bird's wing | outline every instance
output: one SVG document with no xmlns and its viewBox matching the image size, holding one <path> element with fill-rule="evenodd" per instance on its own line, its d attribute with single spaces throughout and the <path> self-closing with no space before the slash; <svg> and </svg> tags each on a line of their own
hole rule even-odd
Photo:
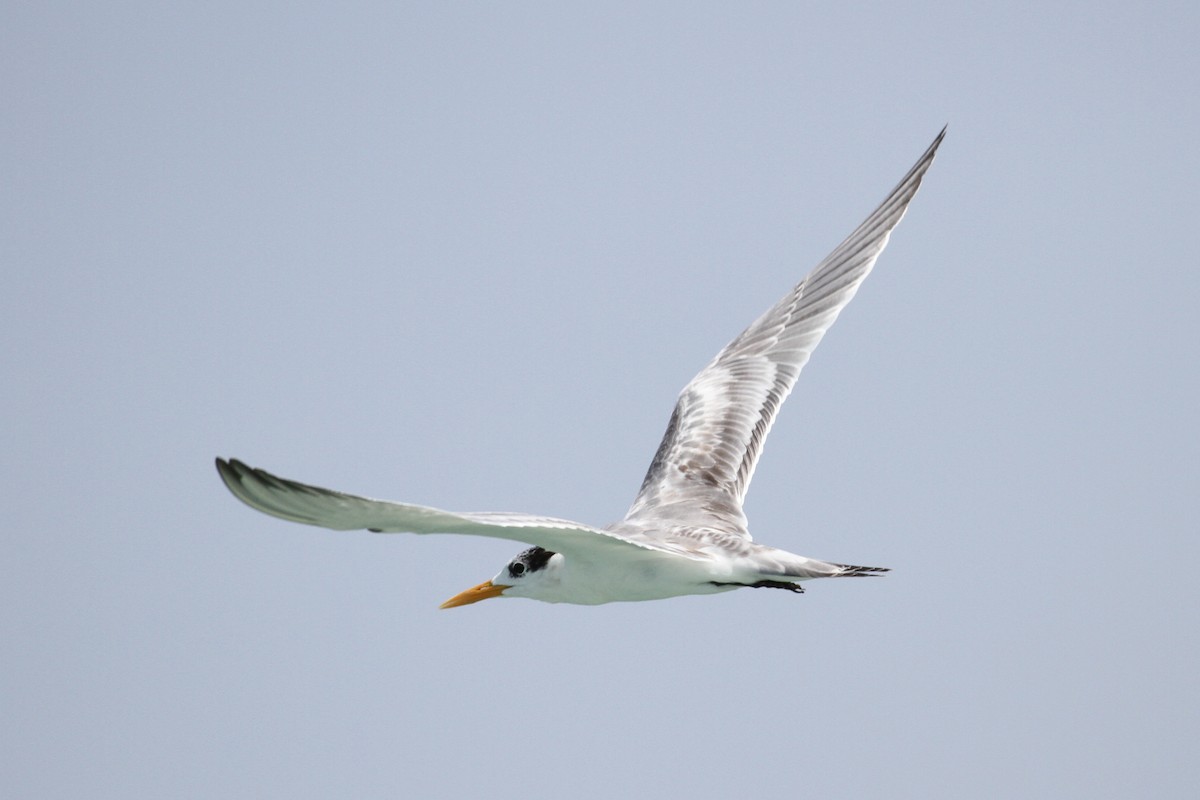
<svg viewBox="0 0 1200 800">
<path fill-rule="evenodd" d="M 282 478 L 234 459 L 216 458 L 216 467 L 226 486 L 239 499 L 256 510 L 286 520 L 337 530 L 364 529 L 379 533 L 405 532 L 420 534 L 456 533 L 512 540 L 579 557 L 602 551 L 605 558 L 613 558 L 622 550 L 633 556 L 633 549 L 683 555 L 675 550 L 571 521 L 509 512 L 451 512 L 433 508 L 372 499 L 305 484 Z"/>
<path fill-rule="evenodd" d="M 625 522 L 649 531 L 665 520 L 713 526 L 748 536 L 742 504 L 766 437 L 781 406 L 814 349 L 870 271 L 918 189 L 944 135 L 945 128 L 880 206 L 797 286 L 730 343 L 682 390 L 665 434 Z"/>
</svg>

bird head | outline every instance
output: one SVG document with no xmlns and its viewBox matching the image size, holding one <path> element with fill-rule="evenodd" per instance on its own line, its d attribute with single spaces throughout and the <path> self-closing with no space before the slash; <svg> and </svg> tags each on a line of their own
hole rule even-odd
<svg viewBox="0 0 1200 800">
<path fill-rule="evenodd" d="M 443 609 L 456 607 L 495 597 L 525 597 L 554 602 L 559 594 L 563 556 L 540 547 L 532 547 L 518 554 L 492 579 L 452 597 L 441 605 Z"/>
</svg>

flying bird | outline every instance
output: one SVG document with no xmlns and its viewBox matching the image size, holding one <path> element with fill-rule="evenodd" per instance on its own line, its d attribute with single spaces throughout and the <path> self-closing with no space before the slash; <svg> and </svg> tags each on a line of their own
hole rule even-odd
<svg viewBox="0 0 1200 800">
<path fill-rule="evenodd" d="M 683 389 L 638 493 L 624 519 L 602 528 L 555 518 L 507 512 L 459 512 L 367 498 L 284 479 L 231 458 L 215 460 L 220 477 L 237 499 L 262 512 L 287 520 L 333 529 L 426 534 L 456 533 L 513 540 L 529 545 L 490 579 L 447 600 L 441 608 L 460 606 L 495 597 L 524 597 L 554 603 L 597 604 L 724 592 L 747 587 L 803 591 L 800 582 L 818 578 L 872 576 L 889 570 L 815 560 L 752 541 L 742 504 L 766 437 L 781 406 L 816 346 L 867 276 L 918 189 L 946 132 L 944 128 L 908 173 L 877 208 L 803 280 L 717 354 Z"/>
</svg>

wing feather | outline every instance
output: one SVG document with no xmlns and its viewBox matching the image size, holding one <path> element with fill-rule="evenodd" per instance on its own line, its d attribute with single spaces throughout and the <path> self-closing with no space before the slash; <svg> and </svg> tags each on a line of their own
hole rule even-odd
<svg viewBox="0 0 1200 800">
<path fill-rule="evenodd" d="M 870 271 L 918 189 L 945 134 L 945 128 L 879 207 L 799 284 L 730 343 L 682 390 L 665 434 L 625 521 L 633 528 L 651 530 L 663 520 L 713 526 L 749 538 L 742 504 L 766 437 L 782 405 L 814 349 Z"/>
<path fill-rule="evenodd" d="M 216 458 L 216 467 L 224 483 L 237 498 L 256 510 L 286 520 L 337 530 L 367 529 L 376 532 L 403 532 L 419 534 L 463 534 L 512 540 L 567 554 L 582 555 L 601 549 L 611 558 L 612 551 L 628 548 L 666 552 L 664 548 L 580 523 L 548 517 L 505 512 L 451 512 L 429 507 L 380 500 L 344 493 L 278 477 L 264 470 L 251 467 L 238 460 Z"/>
</svg>

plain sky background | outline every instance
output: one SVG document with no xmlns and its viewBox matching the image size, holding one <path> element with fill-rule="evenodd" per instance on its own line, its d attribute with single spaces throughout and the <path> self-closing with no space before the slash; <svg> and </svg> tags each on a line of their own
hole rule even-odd
<svg viewBox="0 0 1200 800">
<path fill-rule="evenodd" d="M 245 797 L 1194 798 L 1200 781 L 1200 543 L 1198 176 L 1200 14 L 1193 3 L 11 3 L 0 14 L 0 392 L 3 552 L 0 562 L 0 794 L 15 798 Z M 678 391 L 719 348 L 796 282 L 885 196 L 946 122 L 950 131 L 922 189 L 870 278 L 807 366 L 769 441 L 746 506 L 757 539 L 814 557 L 894 568 L 884 580 L 815 582 L 804 596 L 766 590 L 589 608 L 502 600 L 441 612 L 438 602 L 494 574 L 520 546 L 486 539 L 333 533 L 252 513 L 223 489 L 211 462 L 219 454 L 331 488 L 449 508 L 534 511 L 603 525 L 624 514 L 659 440 Z"/>
</svg>

